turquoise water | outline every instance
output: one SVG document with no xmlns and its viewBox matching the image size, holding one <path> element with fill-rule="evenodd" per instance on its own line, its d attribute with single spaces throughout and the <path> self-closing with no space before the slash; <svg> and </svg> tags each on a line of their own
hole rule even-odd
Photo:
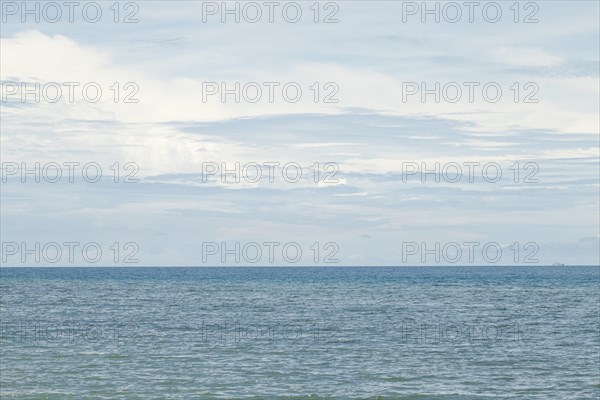
<svg viewBox="0 0 600 400">
<path fill-rule="evenodd" d="M 600 267 L 444 267 L 394 268 L 285 268 L 70 268 L 0 269 L 1 316 L 0 394 L 3 399 L 55 399 L 330 398 L 463 399 L 599 399 L 600 393 Z"/>
</svg>

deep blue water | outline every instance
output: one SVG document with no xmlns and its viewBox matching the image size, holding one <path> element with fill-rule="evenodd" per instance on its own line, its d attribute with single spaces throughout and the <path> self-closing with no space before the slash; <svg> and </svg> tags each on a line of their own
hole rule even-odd
<svg viewBox="0 0 600 400">
<path fill-rule="evenodd" d="M 535 267 L 267 268 L 0 268 L 0 397 L 25 399 L 278 398 L 522 399 L 600 399 L 600 267 Z"/>
</svg>

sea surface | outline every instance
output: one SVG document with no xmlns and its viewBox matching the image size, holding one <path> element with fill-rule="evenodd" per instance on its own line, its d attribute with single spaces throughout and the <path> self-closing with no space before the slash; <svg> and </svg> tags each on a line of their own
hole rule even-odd
<svg viewBox="0 0 600 400">
<path fill-rule="evenodd" d="M 600 267 L 512 267 L 216 268 L 0 268 L 0 398 L 5 399 L 198 399 L 261 398 L 498 399 L 600 399 Z"/>
</svg>

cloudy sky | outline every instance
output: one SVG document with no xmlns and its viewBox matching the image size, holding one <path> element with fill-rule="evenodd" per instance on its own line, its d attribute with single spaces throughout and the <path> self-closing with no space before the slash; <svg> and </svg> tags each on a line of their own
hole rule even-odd
<svg viewBox="0 0 600 400">
<path fill-rule="evenodd" d="M 221 2 L 180 1 L 82 2 L 70 11 L 66 6 L 2 1 L 1 51 L 2 265 L 332 265 L 405 265 L 436 264 L 599 264 L 599 233 L 599 6 L 597 1 L 480 2 L 471 10 L 461 3 L 428 2 L 428 10 L 439 10 L 439 15 L 425 13 L 420 2 L 364 1 L 310 2 L 228 2 L 224 11 Z M 102 250 L 102 258 L 83 257 L 81 248 L 92 242 Z M 239 261 L 222 251 L 239 243 Z M 72 260 L 65 253 L 70 242 L 79 243 Z M 56 165 L 63 167 L 62 178 L 55 182 Z M 476 243 L 472 261 L 466 243 Z M 83 179 L 81 165 L 93 166 Z M 275 243 L 271 261 L 266 243 Z M 498 261 L 493 253 L 499 248 L 503 252 Z M 138 263 L 125 264 L 128 255 Z M 481 250 L 494 244 L 486 256 Z M 97 166 L 103 171 L 96 182 Z"/>
</svg>

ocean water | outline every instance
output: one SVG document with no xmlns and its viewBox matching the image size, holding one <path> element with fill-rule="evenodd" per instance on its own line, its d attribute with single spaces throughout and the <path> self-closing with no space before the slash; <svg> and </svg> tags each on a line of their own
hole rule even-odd
<svg viewBox="0 0 600 400">
<path fill-rule="evenodd" d="M 5 399 L 183 399 L 270 398 L 495 399 L 600 399 L 600 267 L 514 267 L 290 268 L 10 268 L 0 269 L 0 398 Z"/>
</svg>

